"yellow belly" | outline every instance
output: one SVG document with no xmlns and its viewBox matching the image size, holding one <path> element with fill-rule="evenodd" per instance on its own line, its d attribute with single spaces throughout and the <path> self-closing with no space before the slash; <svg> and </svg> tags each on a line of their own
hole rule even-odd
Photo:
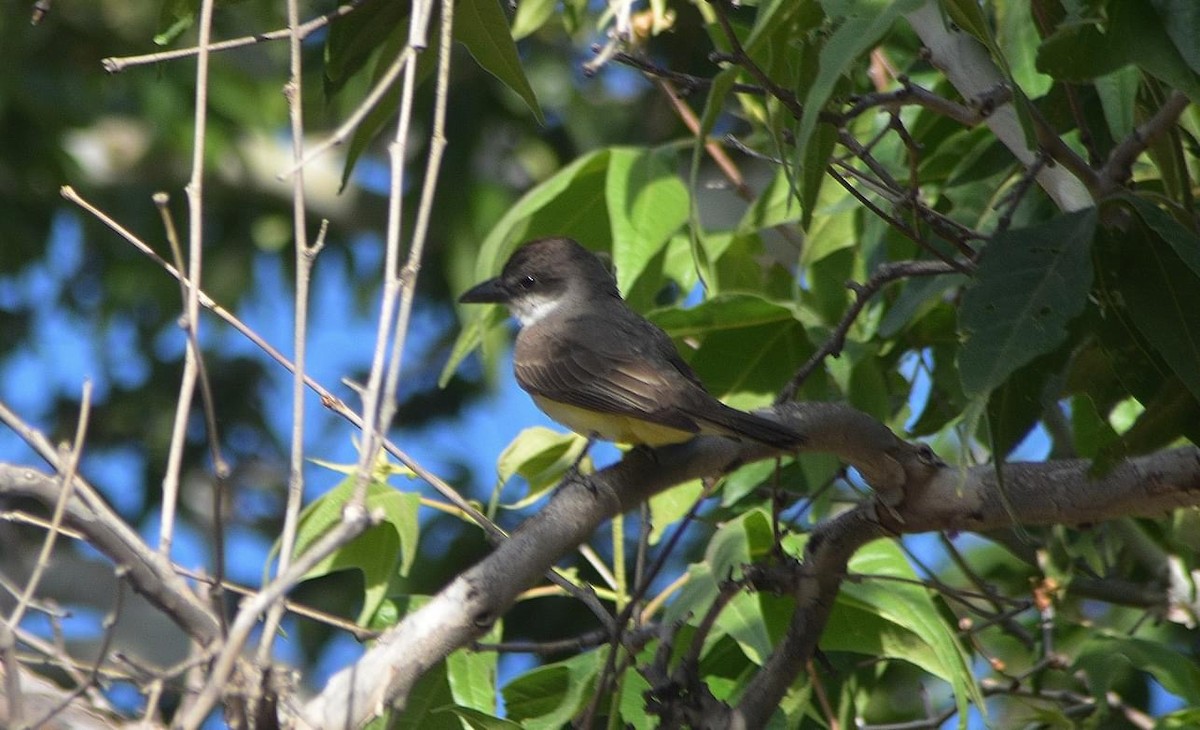
<svg viewBox="0 0 1200 730">
<path fill-rule="evenodd" d="M 685 442 L 696 435 L 691 432 L 677 429 L 628 416 L 600 413 L 536 396 L 532 398 L 540 409 L 557 422 L 586 437 L 595 436 L 604 440 L 624 444 L 657 446 Z"/>
</svg>

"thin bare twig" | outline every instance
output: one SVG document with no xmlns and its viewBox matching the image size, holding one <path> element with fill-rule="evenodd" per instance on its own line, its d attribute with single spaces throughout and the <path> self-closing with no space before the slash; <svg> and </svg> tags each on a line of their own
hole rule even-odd
<svg viewBox="0 0 1200 730">
<path fill-rule="evenodd" d="M 316 255 L 322 247 L 328 227 L 327 222 L 323 223 L 315 245 L 310 247 L 307 232 L 307 203 L 304 170 L 299 167 L 292 177 L 293 250 L 295 267 L 294 320 L 293 330 L 292 417 L 288 488 L 280 546 L 278 572 L 284 572 L 289 567 L 294 549 L 304 489 L 305 382 L 309 296 L 312 269 Z M 304 155 L 304 130 L 302 80 L 303 69 L 298 0 L 287 0 L 287 10 L 289 31 L 289 81 L 285 87 L 291 132 L 293 159 L 298 162 Z M 267 668 L 278 626 L 284 614 L 283 603 L 277 603 L 266 615 L 255 664 Z M 256 715 L 253 707 L 249 714 Z"/>
<path fill-rule="evenodd" d="M 324 141 L 313 146 L 304 157 L 280 174 L 278 177 L 281 181 L 329 150 L 344 143 L 389 90 L 402 71 L 415 62 L 415 51 L 411 45 L 404 48 L 364 99 L 339 127 Z"/>
<path fill-rule="evenodd" d="M 191 47 L 142 55 L 123 57 L 110 57 L 100 60 L 104 70 L 109 73 L 118 73 L 135 66 L 153 64 L 198 55 L 201 50 L 200 46 Z M 235 49 L 263 42 L 286 39 L 292 35 L 293 31 L 291 27 L 210 44 L 205 48 L 211 53 Z M 361 4 L 362 0 L 353 0 L 328 13 L 317 17 L 297 27 L 296 31 L 302 40 L 333 21 L 349 13 Z"/>
<path fill-rule="evenodd" d="M 382 292 L 373 351 L 366 387 L 362 392 L 363 438 L 351 501 L 360 506 L 364 503 L 371 472 L 395 406 L 387 401 L 384 383 L 398 382 L 398 363 L 388 363 L 389 346 L 398 335 L 391 327 L 399 321 L 399 302 L 404 284 L 404 275 L 400 268 L 401 233 L 405 171 L 405 161 L 416 83 L 415 53 L 426 46 L 426 35 L 433 0 L 418 0 L 413 3 L 407 44 L 401 57 L 407 55 L 409 60 L 403 64 L 405 78 L 401 89 L 395 136 L 389 147 L 390 169 Z M 388 392 L 395 394 L 394 388 L 388 387 Z"/>
<path fill-rule="evenodd" d="M 430 485 L 478 525 L 493 539 L 502 540 L 506 534 L 445 481 L 428 470 L 389 440 L 385 440 L 384 447 L 386 451 Z M 60 190 L 63 197 L 86 211 L 149 258 L 165 272 L 178 280 L 182 278 L 180 271 L 161 257 L 141 239 L 94 205 L 83 198 L 71 186 L 65 186 Z M 200 300 L 202 305 L 241 334 L 273 360 L 291 372 L 295 372 L 295 364 L 232 313 L 201 291 Z M 363 419 L 343 401 L 306 373 L 303 382 L 320 397 L 324 406 L 360 430 L 364 428 Z"/>
<path fill-rule="evenodd" d="M 42 576 L 48 565 L 64 517 L 66 505 L 73 493 L 74 481 L 81 455 L 90 416 L 92 385 L 90 380 L 85 380 L 83 385 L 79 417 L 73 444 L 65 459 L 66 463 L 61 482 L 60 494 L 55 504 L 50 525 L 29 579 L 8 620 L 8 625 L 14 628 L 18 627 L 30 601 L 35 593 Z"/>
<path fill-rule="evenodd" d="M 211 35 L 213 0 L 202 0 L 200 9 L 194 120 L 191 176 L 185 189 L 189 205 L 188 238 L 189 255 L 187 277 L 189 283 L 184 309 L 184 322 L 189 334 L 189 346 L 186 350 L 183 376 L 181 381 L 168 455 L 167 469 L 163 481 L 163 497 L 159 549 L 164 556 L 169 556 L 173 536 L 183 452 L 186 438 L 186 429 L 199 372 L 197 361 L 201 355 L 190 343 L 198 341 L 199 317 L 198 292 L 200 288 L 203 258 L 203 194 L 206 140 L 209 56 L 208 47 Z"/>
<path fill-rule="evenodd" d="M 367 529 L 381 522 L 384 516 L 382 510 L 368 513 L 348 505 L 340 522 L 323 535 L 288 568 L 242 605 L 230 629 L 229 634 L 214 663 L 200 694 L 187 709 L 177 725 L 187 730 L 198 728 L 223 694 L 228 690 L 227 684 L 239 659 L 241 650 L 257 622 L 258 616 L 286 594 L 315 566 L 335 551 L 347 544 Z"/>
<path fill-rule="evenodd" d="M 22 686 L 20 678 L 22 667 L 17 657 L 14 632 L 8 622 L 0 622 L 0 664 L 4 669 L 5 696 L 7 700 L 7 720 L 15 727 L 21 727 L 24 722 L 24 707 Z"/>
<path fill-rule="evenodd" d="M 958 273 L 958 267 L 939 261 L 917 260 L 911 261 L 890 262 L 880 266 L 864 284 L 847 284 L 855 293 L 855 298 L 834 330 L 820 347 L 797 371 L 776 397 L 775 403 L 780 404 L 793 400 L 799 388 L 817 367 L 829 356 L 839 357 L 850 328 L 872 297 L 890 283 L 907 278 Z"/>
<path fill-rule="evenodd" d="M 451 0 L 442 0 L 433 119 L 422 189 L 405 265 L 400 271 L 388 268 L 387 277 L 396 277 L 395 283 L 399 288 L 399 301 L 379 423 L 381 432 L 391 423 L 395 413 L 399 380 L 416 291 L 417 280 L 423 258 L 442 160 L 446 146 L 446 110 L 449 92 L 449 78 L 453 38 L 454 4 Z M 401 207 L 404 186 L 402 178 L 406 155 L 408 119 L 411 114 L 411 101 L 416 82 L 416 63 L 407 69 L 402 113 L 405 117 L 398 126 L 396 139 L 389 149 L 393 172 L 393 187 L 389 201 L 388 247 L 399 247 Z M 409 41 L 415 47 L 424 43 L 424 38 L 414 34 Z M 431 6 L 424 11 L 427 25 L 433 0 L 428 0 Z"/>
</svg>

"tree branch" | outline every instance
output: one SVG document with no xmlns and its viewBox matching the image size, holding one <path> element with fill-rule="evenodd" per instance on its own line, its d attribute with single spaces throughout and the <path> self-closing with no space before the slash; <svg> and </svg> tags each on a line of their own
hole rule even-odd
<svg viewBox="0 0 1200 730">
<path fill-rule="evenodd" d="M 703 436 L 685 444 L 629 454 L 625 459 L 584 481 L 562 485 L 545 507 L 486 558 L 458 577 L 427 604 L 387 632 L 359 661 L 336 675 L 319 695 L 293 713 L 310 727 L 357 727 L 392 704 L 403 705 L 414 682 L 432 665 L 485 632 L 558 558 L 589 537 L 602 520 L 633 508 L 660 490 L 691 478 L 720 474 L 772 454 L 766 447 Z M 807 403 L 779 406 L 774 416 L 800 430 L 808 439 L 803 451 L 832 453 L 854 465 L 877 492 L 877 498 L 818 527 L 811 536 L 793 596 L 798 604 L 788 635 L 726 720 L 753 728 L 772 713 L 783 693 L 812 656 L 850 558 L 862 545 L 888 535 L 943 530 L 987 531 L 1011 527 L 1011 518 L 999 497 L 993 465 L 961 470 L 944 466 L 925 446 L 906 443 L 866 414 L 838 404 Z M 1004 484 L 1016 506 L 1016 517 L 1023 525 L 1080 524 L 1126 515 L 1154 515 L 1173 508 L 1200 503 L 1200 449 L 1184 448 L 1127 461 L 1099 480 L 1089 478 L 1090 463 L 1082 460 L 1008 465 Z"/>
</svg>

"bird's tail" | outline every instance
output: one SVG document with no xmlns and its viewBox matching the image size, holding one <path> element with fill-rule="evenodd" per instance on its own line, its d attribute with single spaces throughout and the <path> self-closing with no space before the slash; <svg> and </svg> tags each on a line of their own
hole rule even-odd
<svg viewBox="0 0 1200 730">
<path fill-rule="evenodd" d="M 793 428 L 760 415 L 741 411 L 722 404 L 719 412 L 708 412 L 701 414 L 694 414 L 694 418 L 702 424 L 702 433 L 721 435 L 741 439 L 749 439 L 785 451 L 795 450 L 805 442 L 805 437 Z"/>
</svg>

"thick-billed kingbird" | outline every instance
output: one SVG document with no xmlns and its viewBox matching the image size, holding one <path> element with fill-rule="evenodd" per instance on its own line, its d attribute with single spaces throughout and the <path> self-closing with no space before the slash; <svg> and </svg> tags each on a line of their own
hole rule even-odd
<svg viewBox="0 0 1200 730">
<path fill-rule="evenodd" d="M 511 255 L 499 277 L 483 282 L 460 296 L 460 303 L 503 303 L 521 324 L 513 357 L 516 381 L 548 416 L 579 434 L 625 444 L 655 446 L 683 442 L 700 433 L 756 441 L 784 451 L 798 448 L 805 438 L 791 428 L 768 419 L 727 406 L 708 393 L 690 366 L 680 357 L 668 334 L 629 308 L 620 295 L 615 280 L 600 259 L 570 238 L 544 238 L 524 244 Z"/>
</svg>

